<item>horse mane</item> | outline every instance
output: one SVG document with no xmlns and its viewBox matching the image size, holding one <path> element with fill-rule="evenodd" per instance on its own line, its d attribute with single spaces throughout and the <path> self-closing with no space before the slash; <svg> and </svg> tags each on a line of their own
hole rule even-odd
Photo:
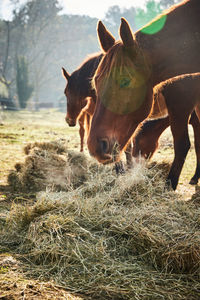
<svg viewBox="0 0 200 300">
<path fill-rule="evenodd" d="M 98 65 L 103 55 L 102 53 L 93 53 L 95 54 L 88 55 L 83 61 L 77 68 L 74 72 L 72 72 L 71 76 L 79 76 L 81 72 L 84 72 L 88 70 L 88 69 L 92 69 L 94 70 Z"/>
<path fill-rule="evenodd" d="M 156 114 L 154 118 L 154 106 L 156 102 L 156 104 L 159 110 L 159 98 L 161 93 L 163 96 L 164 97 L 163 93 L 165 89 L 166 89 L 174 84 L 178 84 L 180 82 L 185 79 L 192 80 L 198 77 L 200 80 L 200 72 L 197 72 L 195 73 L 182 74 L 166 80 L 160 83 L 154 87 L 153 92 L 153 103 L 152 108 L 150 112 L 149 117 L 154 119 L 156 116 Z M 166 110 L 162 108 L 162 104 L 161 102 L 160 113 L 161 118 L 166 114 Z M 159 116 L 158 114 L 158 118 L 160 118 Z"/>
<path fill-rule="evenodd" d="M 196 77 L 200 77 L 200 72 L 195 72 L 197 73 L 190 73 L 178 75 L 172 78 L 166 80 L 160 83 L 154 87 L 154 93 L 155 97 L 158 97 L 159 93 L 163 93 L 162 92 L 166 87 L 171 85 L 171 84 L 184 80 L 182 79 L 187 79 L 187 78 L 192 80 Z"/>
<path fill-rule="evenodd" d="M 97 61 L 95 60 L 99 61 L 103 55 L 101 52 L 97 52 L 97 53 L 90 54 L 86 56 L 82 63 L 77 67 L 76 71 L 81 71 L 79 70 L 87 66 L 89 64 L 94 62 L 92 61 Z"/>
<path fill-rule="evenodd" d="M 75 71 L 71 73 L 70 79 L 68 83 L 68 87 L 72 90 L 79 91 L 79 93 L 85 96 L 89 96 L 90 95 L 90 91 L 92 88 L 90 82 L 103 55 L 102 53 L 96 53 L 87 57 Z"/>
</svg>

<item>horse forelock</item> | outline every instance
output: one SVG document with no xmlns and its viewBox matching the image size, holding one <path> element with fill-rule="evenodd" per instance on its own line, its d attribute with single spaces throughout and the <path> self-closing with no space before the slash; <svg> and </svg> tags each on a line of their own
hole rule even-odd
<svg viewBox="0 0 200 300">
<path fill-rule="evenodd" d="M 93 85 L 95 88 L 95 78 L 97 78 L 98 77 L 101 81 L 101 78 L 107 77 L 107 78 L 109 77 L 114 65 L 115 63 L 116 65 L 116 57 L 119 56 L 120 51 L 122 47 L 122 43 L 121 42 L 117 42 L 107 53 L 105 53 L 94 75 L 93 80 Z"/>
<path fill-rule="evenodd" d="M 148 65 L 144 55 L 140 49 L 138 48 L 136 53 L 135 49 L 129 48 L 124 47 L 123 43 L 119 41 L 104 55 L 92 79 L 92 85 L 94 89 L 96 89 L 95 80 L 97 77 L 100 84 L 103 79 L 104 86 L 108 82 L 110 77 L 118 77 L 124 73 L 130 77 L 134 77 L 133 72 L 135 70 L 139 70 L 145 77 L 149 77 L 150 69 Z"/>
</svg>

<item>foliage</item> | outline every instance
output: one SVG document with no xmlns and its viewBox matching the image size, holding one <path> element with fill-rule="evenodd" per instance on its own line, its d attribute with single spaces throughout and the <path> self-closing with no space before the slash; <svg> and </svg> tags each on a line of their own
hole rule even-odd
<svg viewBox="0 0 200 300">
<path fill-rule="evenodd" d="M 26 108 L 27 102 L 29 99 L 33 91 L 33 85 L 32 87 L 29 83 L 28 68 L 28 64 L 24 56 L 17 58 L 17 65 L 16 72 L 17 70 L 16 77 L 17 91 L 19 103 L 21 108 Z"/>
<path fill-rule="evenodd" d="M 134 31 L 137 29 L 138 29 L 135 22 L 136 14 L 136 9 L 133 7 L 132 7 L 128 9 L 125 8 L 123 9 L 116 5 L 115 6 L 111 6 L 108 10 L 105 16 L 105 23 L 107 28 L 112 32 L 114 36 L 117 36 L 118 32 L 118 29 L 120 22 L 121 17 L 124 17 L 129 23 L 133 31 Z"/>
<path fill-rule="evenodd" d="M 179 2 L 179 0 L 160 0 L 160 5 L 162 9 L 165 9 Z"/>
<path fill-rule="evenodd" d="M 136 23 L 138 27 L 142 27 L 143 26 L 149 22 L 155 17 L 159 14 L 160 14 L 162 10 L 160 6 L 160 3 L 153 0 L 149 0 L 146 2 L 146 6 L 145 9 L 141 8 L 137 8 Z"/>
</svg>

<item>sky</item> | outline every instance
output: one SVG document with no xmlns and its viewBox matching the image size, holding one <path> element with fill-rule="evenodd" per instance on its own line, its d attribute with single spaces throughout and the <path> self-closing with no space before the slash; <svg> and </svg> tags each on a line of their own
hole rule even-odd
<svg viewBox="0 0 200 300">
<path fill-rule="evenodd" d="M 61 5 L 63 8 L 63 12 L 67 14 L 71 14 L 88 15 L 91 17 L 95 17 L 99 19 L 102 19 L 110 6 L 118 5 L 119 7 L 124 8 L 129 8 L 132 6 L 136 7 L 140 7 L 143 6 L 146 1 L 147 0 L 58 0 L 58 1 Z M 12 8 L 9 0 L 0 0 L 0 16 L 7 20 L 11 20 L 11 14 Z M 22 3 L 26 2 L 26 0 L 21 0 Z"/>
<path fill-rule="evenodd" d="M 64 11 L 67 13 L 89 15 L 90 17 L 103 18 L 109 7 L 112 6 L 117 5 L 122 8 L 129 8 L 132 6 L 137 7 L 135 6 L 140 6 L 140 7 L 147 1 L 145 0 L 59 0 L 60 4 L 65 7 Z"/>
</svg>

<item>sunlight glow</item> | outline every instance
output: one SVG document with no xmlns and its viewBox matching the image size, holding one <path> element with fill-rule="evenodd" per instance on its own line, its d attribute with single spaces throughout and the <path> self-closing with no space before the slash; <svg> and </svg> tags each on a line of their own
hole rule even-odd
<svg viewBox="0 0 200 300">
<path fill-rule="evenodd" d="M 141 30 L 142 33 L 151 35 L 156 33 L 160 31 L 161 31 L 164 26 L 166 22 L 167 16 L 165 15 L 161 15 L 160 17 L 153 21 L 149 24 L 148 23 L 145 27 L 144 26 Z"/>
</svg>

